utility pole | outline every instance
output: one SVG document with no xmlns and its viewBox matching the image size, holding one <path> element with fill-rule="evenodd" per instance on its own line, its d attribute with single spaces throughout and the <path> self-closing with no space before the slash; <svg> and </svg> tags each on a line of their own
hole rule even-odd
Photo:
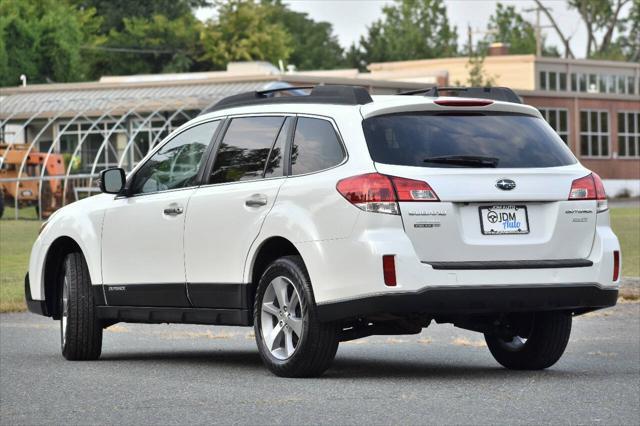
<svg viewBox="0 0 640 426">
<path fill-rule="evenodd" d="M 494 29 L 490 30 L 473 30 L 471 24 L 468 24 L 467 29 L 467 35 L 468 41 L 467 39 L 468 49 L 468 54 L 470 57 L 473 56 L 473 34 L 481 34 L 485 35 L 488 34 L 494 34 L 498 31 Z"/>
<path fill-rule="evenodd" d="M 538 57 L 542 56 L 542 28 L 549 28 L 553 26 L 547 25 L 545 26 L 541 25 L 541 14 L 543 7 L 538 5 L 537 7 L 523 10 L 525 12 L 531 12 L 536 11 L 536 19 L 534 27 L 535 31 L 536 45 L 536 56 Z M 551 11 L 552 9 L 547 7 L 543 8 Z"/>
</svg>

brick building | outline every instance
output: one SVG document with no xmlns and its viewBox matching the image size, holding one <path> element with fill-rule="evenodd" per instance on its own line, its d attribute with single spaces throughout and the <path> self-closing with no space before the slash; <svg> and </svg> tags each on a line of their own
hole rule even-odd
<svg viewBox="0 0 640 426">
<path fill-rule="evenodd" d="M 539 109 L 584 165 L 602 176 L 610 194 L 615 195 L 627 191 L 635 195 L 640 195 L 640 64 L 635 63 L 539 57 L 532 55 L 502 55 L 486 56 L 484 63 L 485 74 L 494 79 L 495 85 L 511 87 L 521 96 L 524 102 Z M 467 57 L 375 63 L 369 66 L 370 78 L 389 81 L 422 82 L 425 76 L 446 73 L 447 83 L 453 85 L 466 81 L 469 72 Z"/>
</svg>

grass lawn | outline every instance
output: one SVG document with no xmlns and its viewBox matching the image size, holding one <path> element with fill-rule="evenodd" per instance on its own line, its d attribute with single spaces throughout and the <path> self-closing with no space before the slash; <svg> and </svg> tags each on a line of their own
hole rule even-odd
<svg viewBox="0 0 640 426">
<path fill-rule="evenodd" d="M 640 277 L 640 209 L 632 207 L 626 207 L 624 208 L 615 208 L 611 209 L 611 220 L 613 229 L 619 239 L 621 245 L 623 269 L 623 276 L 636 277 Z"/>
<path fill-rule="evenodd" d="M 11 312 L 24 310 L 24 276 L 27 270 L 31 245 L 36 239 L 41 222 L 33 220 L 11 220 L 6 218 L 0 221 L 0 312 Z M 640 277 L 640 210 L 636 208 L 615 208 L 611 210 L 612 224 L 614 230 L 620 240 L 623 256 L 623 276 Z"/>
<path fill-rule="evenodd" d="M 37 236 L 40 226 L 40 222 L 35 220 L 12 220 L 4 218 L 0 222 L 0 312 L 10 312 L 21 311 L 25 309 L 24 298 L 24 277 L 27 271 L 31 247 Z"/>
</svg>

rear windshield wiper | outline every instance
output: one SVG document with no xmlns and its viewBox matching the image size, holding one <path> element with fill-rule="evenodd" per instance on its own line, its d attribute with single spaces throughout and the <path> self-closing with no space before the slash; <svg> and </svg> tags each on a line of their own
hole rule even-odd
<svg viewBox="0 0 640 426">
<path fill-rule="evenodd" d="M 477 156 L 455 155 L 447 156 L 430 157 L 423 160 L 425 163 L 446 164 L 468 167 L 480 167 L 495 168 L 500 160 L 494 157 Z"/>
</svg>

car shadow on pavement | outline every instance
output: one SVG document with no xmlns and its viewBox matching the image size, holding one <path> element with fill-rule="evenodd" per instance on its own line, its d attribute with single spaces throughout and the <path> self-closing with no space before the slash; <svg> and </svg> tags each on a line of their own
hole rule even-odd
<svg viewBox="0 0 640 426">
<path fill-rule="evenodd" d="M 469 380 L 504 379 L 510 378 L 517 379 L 530 378 L 534 376 L 549 379 L 572 381 L 578 378 L 584 378 L 587 373 L 580 370 L 567 370 L 562 364 L 543 371 L 514 371 L 505 369 L 499 366 L 487 366 L 480 362 L 476 365 L 454 365 L 444 360 L 433 360 L 417 361 L 368 359 L 364 357 L 350 357 L 338 356 L 332 366 L 320 379 L 325 380 L 335 380 L 361 378 L 368 379 L 402 378 L 411 379 Z M 135 363 L 153 362 L 172 366 L 191 367 L 232 368 L 240 373 L 244 372 L 253 374 L 257 371 L 267 372 L 257 351 L 242 350 L 197 351 L 162 352 L 145 352 L 113 353 L 103 354 L 100 362 Z M 591 371 L 587 375 L 592 379 L 605 376 L 610 373 Z"/>
<path fill-rule="evenodd" d="M 110 353 L 102 354 L 101 358 L 101 362 L 123 361 L 128 362 L 146 362 L 151 361 L 160 362 L 164 362 L 168 364 L 209 365 L 249 367 L 262 367 L 262 362 L 257 351 L 241 350 L 233 350 L 199 351 L 195 350 L 193 351 L 174 351 L 152 352 L 130 352 Z"/>
</svg>

